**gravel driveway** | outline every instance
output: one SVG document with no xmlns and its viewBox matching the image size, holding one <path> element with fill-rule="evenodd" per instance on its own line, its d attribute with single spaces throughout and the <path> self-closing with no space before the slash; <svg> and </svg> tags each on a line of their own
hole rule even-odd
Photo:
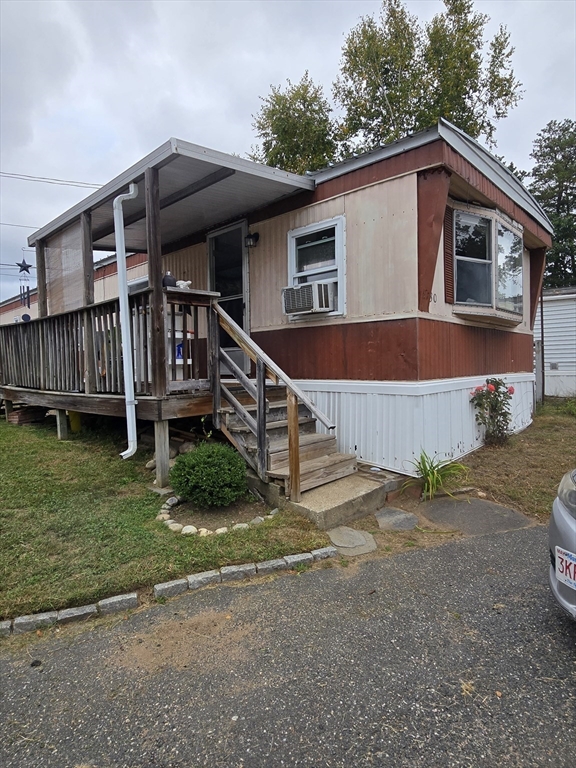
<svg viewBox="0 0 576 768">
<path fill-rule="evenodd" d="M 67 628 L 33 641 L 14 638 L 0 645 L 0 764 L 6 768 L 179 768 L 407 766 L 445 767 L 548 766 L 573 768 L 576 748 L 576 626 L 553 603 L 548 589 L 546 529 L 532 528 L 462 539 L 431 549 L 351 561 L 349 567 L 334 566 L 249 584 L 211 588 L 144 609 L 125 619 Z"/>
</svg>

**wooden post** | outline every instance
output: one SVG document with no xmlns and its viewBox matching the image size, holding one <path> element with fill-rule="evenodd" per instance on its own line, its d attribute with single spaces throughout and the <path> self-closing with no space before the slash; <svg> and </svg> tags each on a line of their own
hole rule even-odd
<svg viewBox="0 0 576 768">
<path fill-rule="evenodd" d="M 264 362 L 259 356 L 256 363 L 257 406 L 257 441 L 258 451 L 257 455 L 258 473 L 261 479 L 266 483 L 267 477 L 267 469 L 268 447 L 266 424 L 266 367 Z"/>
<path fill-rule="evenodd" d="M 4 399 L 5 414 L 6 422 L 7 420 L 8 422 L 10 413 L 12 413 L 13 409 L 13 402 L 10 400 Z"/>
<path fill-rule="evenodd" d="M 159 172 L 157 168 L 147 168 L 145 172 L 146 222 L 146 232 L 148 259 L 148 276 L 150 290 L 151 379 L 152 395 L 156 397 L 164 397 L 167 392 L 165 312 L 165 305 L 162 287 L 163 271 L 161 245 L 159 188 Z"/>
<path fill-rule="evenodd" d="M 211 387 L 213 399 L 213 424 L 216 429 L 220 429 L 221 387 L 220 389 L 219 328 L 218 316 L 211 306 L 208 311 L 208 352 L 209 374 L 211 382 Z"/>
<path fill-rule="evenodd" d="M 81 248 L 83 263 L 83 305 L 87 306 L 94 303 L 94 272 L 92 242 L 91 211 L 81 213 Z"/>
<path fill-rule="evenodd" d="M 41 318 L 46 317 L 48 313 L 47 308 L 47 293 L 45 255 L 44 241 L 38 240 L 35 245 L 36 251 L 37 288 L 38 294 L 38 316 Z"/>
<path fill-rule="evenodd" d="M 301 498 L 300 483 L 300 467 L 299 444 L 298 402 L 298 399 L 292 391 L 287 390 L 287 417 L 289 461 L 289 476 L 290 484 L 289 497 L 291 501 L 299 502 Z"/>
<path fill-rule="evenodd" d="M 84 392 L 87 394 L 94 394 L 97 388 L 96 381 L 96 356 L 94 346 L 94 335 L 91 311 L 85 310 L 83 313 L 83 341 L 84 363 Z"/>
<path fill-rule="evenodd" d="M 169 424 L 168 420 L 154 422 L 155 444 L 156 476 L 156 487 L 163 488 L 169 484 Z"/>
<path fill-rule="evenodd" d="M 56 413 L 57 423 L 57 434 L 58 440 L 67 440 L 68 436 L 68 428 L 66 410 L 57 409 Z"/>
</svg>

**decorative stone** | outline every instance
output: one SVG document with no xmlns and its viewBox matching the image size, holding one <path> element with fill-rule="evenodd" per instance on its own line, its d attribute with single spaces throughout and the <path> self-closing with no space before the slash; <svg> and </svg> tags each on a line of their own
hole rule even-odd
<svg viewBox="0 0 576 768">
<path fill-rule="evenodd" d="M 258 563 L 256 565 L 257 572 L 260 574 L 265 574 L 280 570 L 284 570 L 288 568 L 288 564 L 285 559 L 275 559 Z"/>
<path fill-rule="evenodd" d="M 326 547 L 314 550 L 313 549 L 311 553 L 315 561 L 317 561 L 337 556 L 338 552 L 336 548 L 332 546 Z"/>
<path fill-rule="evenodd" d="M 228 532 L 228 527 L 221 527 L 217 529 L 216 529 L 214 533 L 217 534 L 224 534 Z"/>
<path fill-rule="evenodd" d="M 175 466 L 176 460 L 174 459 L 169 459 L 169 468 L 171 469 Z"/>
<path fill-rule="evenodd" d="M 244 564 L 240 565 L 226 566 L 220 569 L 222 582 L 246 579 L 256 575 L 256 568 L 255 564 Z"/>
<path fill-rule="evenodd" d="M 369 532 L 356 530 L 345 526 L 340 526 L 327 532 L 332 543 L 338 550 L 340 554 L 347 556 L 354 556 L 364 554 L 373 551 L 377 548 L 376 542 L 373 536 Z"/>
<path fill-rule="evenodd" d="M 221 575 L 219 570 L 211 570 L 204 572 L 187 576 L 188 587 L 191 591 L 213 583 L 221 583 Z"/>
<path fill-rule="evenodd" d="M 250 521 L 250 525 L 258 525 L 264 522 L 264 518 L 260 516 L 256 516 Z"/>
<path fill-rule="evenodd" d="M 209 530 L 205 528 L 200 528 L 198 531 L 198 535 L 201 537 L 205 537 L 213 534 L 213 531 Z"/>
<path fill-rule="evenodd" d="M 95 616 L 99 613 L 96 605 L 92 604 L 79 607 L 66 609 L 58 611 L 58 615 L 57 620 L 59 624 L 62 624 L 74 621 L 87 619 Z"/>
<path fill-rule="evenodd" d="M 166 505 L 171 508 L 174 507 L 178 506 L 180 504 L 180 500 L 179 498 L 175 496 L 170 496 L 165 502 Z"/>
<path fill-rule="evenodd" d="M 314 561 L 314 556 L 310 553 L 300 553 L 302 554 L 288 555 L 284 557 L 284 558 L 289 568 L 293 568 L 298 565 L 302 564 L 311 565 Z"/>
<path fill-rule="evenodd" d="M 154 458 L 150 460 L 145 464 L 145 468 L 149 470 L 153 470 L 156 469 L 156 459 Z"/>
<path fill-rule="evenodd" d="M 161 513 L 157 515 L 155 519 L 159 521 L 166 521 L 170 520 L 170 515 L 166 512 L 161 512 Z"/>
<path fill-rule="evenodd" d="M 181 531 L 182 536 L 183 535 L 193 535 L 198 533 L 198 530 L 195 526 L 191 525 L 187 525 L 189 526 L 184 526 Z"/>
<path fill-rule="evenodd" d="M 182 454 L 186 454 L 191 452 L 195 450 L 196 448 L 196 444 L 190 441 L 189 441 L 182 443 L 179 448 L 179 453 Z"/>
<path fill-rule="evenodd" d="M 20 634 L 41 628 L 51 626 L 57 622 L 57 612 L 55 611 L 48 612 L 31 615 L 22 616 L 14 619 L 13 626 L 13 634 Z"/>
<path fill-rule="evenodd" d="M 249 529 L 249 524 L 245 523 L 237 523 L 239 524 L 235 524 L 232 528 L 232 530 L 244 530 Z"/>
<path fill-rule="evenodd" d="M 340 526 L 328 531 L 328 535 L 334 546 L 341 548 L 352 548 L 363 545 L 365 541 L 362 531 L 359 531 L 346 526 Z"/>
<path fill-rule="evenodd" d="M 174 522 L 173 522 L 167 526 L 172 531 L 176 533 L 180 533 L 183 529 L 184 525 Z"/>
<path fill-rule="evenodd" d="M 133 592 L 101 600 L 96 604 L 100 614 L 104 615 L 136 608 L 138 607 L 138 597 L 136 592 Z"/>
<path fill-rule="evenodd" d="M 0 621 L 0 637 L 5 637 L 10 635 L 11 633 L 12 622 L 9 620 Z"/>
<path fill-rule="evenodd" d="M 418 517 L 411 513 L 407 513 L 402 510 L 394 508 L 385 508 L 374 513 L 381 530 L 413 530 L 418 523 Z"/>
<path fill-rule="evenodd" d="M 277 507 L 270 512 L 270 516 L 274 516 L 279 513 L 279 509 Z"/>
<path fill-rule="evenodd" d="M 172 597 L 186 592 L 188 588 L 188 580 L 185 578 L 159 584 L 154 586 L 154 598 L 164 597 L 162 598 Z"/>
<path fill-rule="evenodd" d="M 178 447 L 171 445 L 169 448 L 169 459 L 175 459 L 178 454 Z"/>
</svg>

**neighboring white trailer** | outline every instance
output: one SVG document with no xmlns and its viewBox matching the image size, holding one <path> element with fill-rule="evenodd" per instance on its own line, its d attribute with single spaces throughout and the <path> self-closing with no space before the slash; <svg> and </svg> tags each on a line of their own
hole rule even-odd
<svg viewBox="0 0 576 768">
<path fill-rule="evenodd" d="M 544 392 L 546 396 L 565 397 L 576 397 L 576 286 L 571 287 L 545 290 L 543 298 L 544 330 Z M 534 330 L 534 338 L 537 343 L 541 338 L 541 308 L 539 304 Z M 536 358 L 536 366 L 541 362 Z"/>
</svg>

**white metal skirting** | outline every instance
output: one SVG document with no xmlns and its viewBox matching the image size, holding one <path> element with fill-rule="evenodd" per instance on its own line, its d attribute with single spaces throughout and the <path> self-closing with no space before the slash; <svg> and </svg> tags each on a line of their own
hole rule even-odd
<svg viewBox="0 0 576 768">
<path fill-rule="evenodd" d="M 410 475 L 415 475 L 413 463 L 424 449 L 428 455 L 457 459 L 483 445 L 483 429 L 476 424 L 475 411 L 470 401 L 470 394 L 474 387 L 485 383 L 486 376 L 416 382 L 389 382 L 314 380 L 299 380 L 298 385 L 336 425 L 338 450 L 345 453 L 355 453 L 360 460 L 376 466 Z M 534 374 L 519 374 L 497 375 L 515 388 L 512 403 L 512 430 L 517 433 L 527 427 L 532 420 L 534 397 Z"/>
</svg>

